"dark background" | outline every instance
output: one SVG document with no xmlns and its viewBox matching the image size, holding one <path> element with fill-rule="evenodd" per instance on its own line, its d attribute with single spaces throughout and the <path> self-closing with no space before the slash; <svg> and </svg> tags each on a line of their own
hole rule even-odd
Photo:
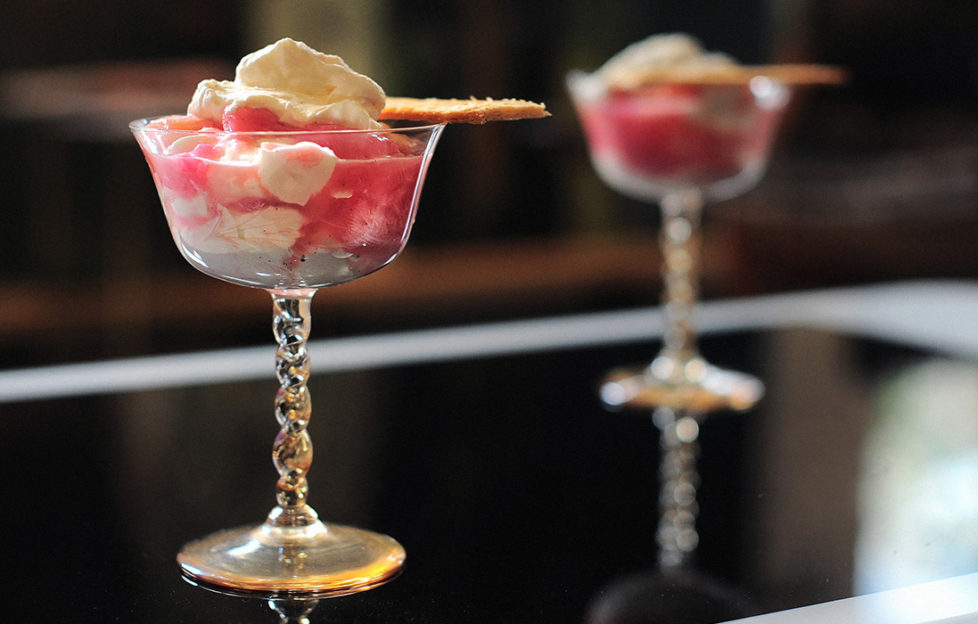
<svg viewBox="0 0 978 624">
<path fill-rule="evenodd" d="M 646 415 L 608 413 L 597 402 L 594 383 L 608 368 L 648 357 L 653 343 L 316 375 L 310 384 L 315 414 L 310 428 L 317 454 L 310 476 L 310 501 L 324 519 L 388 532 L 405 546 L 409 559 L 402 575 L 389 584 L 359 595 L 324 600 L 314 612 L 313 622 L 579 622 L 622 579 L 654 569 L 658 452 L 657 432 Z M 262 600 L 223 596 L 191 586 L 181 578 L 174 557 L 182 543 L 219 529 L 260 521 L 272 506 L 275 474 L 268 457 L 276 427 L 270 411 L 276 383 L 268 381 L 5 404 L 0 421 L 0 452 L 10 476 L 2 490 L 6 508 L 0 524 L 7 617 L 62 622 L 274 622 Z M 698 576 L 737 595 L 750 615 L 853 596 L 854 535 L 857 519 L 856 483 L 866 476 L 853 454 L 877 412 L 880 393 L 895 373 L 931 360 L 932 354 L 879 342 L 804 330 L 723 335 L 702 340 L 703 351 L 717 363 L 762 375 L 768 382 L 768 398 L 747 414 L 716 413 L 702 425 Z M 778 466 L 771 430 L 809 429 L 790 464 Z M 767 533 L 776 522 L 789 522 L 793 538 L 786 543 Z M 817 500 L 817 518 L 790 508 L 801 500 Z M 647 590 L 646 614 L 672 603 Z"/>
<path fill-rule="evenodd" d="M 0 245 L 6 256 L 0 268 L 0 361 L 10 365 L 170 350 L 208 340 L 233 345 L 257 329 L 249 322 L 262 294 L 229 289 L 186 270 L 163 225 L 153 185 L 125 123 L 135 117 L 181 110 L 200 76 L 230 77 L 240 56 L 286 33 L 338 54 L 379 81 L 390 94 L 449 97 L 518 97 L 547 102 L 551 119 L 448 129 L 433 160 L 413 237 L 395 277 L 375 277 L 317 297 L 317 305 L 329 307 L 329 334 L 388 326 L 393 328 L 654 302 L 657 293 L 656 210 L 613 193 L 594 177 L 562 79 L 571 68 L 593 69 L 630 42 L 658 32 L 685 31 L 746 63 L 815 62 L 840 64 L 852 74 L 846 87 L 801 90 L 786 120 L 767 176 L 755 190 L 709 209 L 705 224 L 704 297 L 728 296 L 916 277 L 974 277 L 978 271 L 978 254 L 973 253 L 978 207 L 976 133 L 978 88 L 978 6 L 961 0 L 890 2 L 625 2 L 374 2 L 362 7 L 330 2 L 18 2 L 5 3 L 0 44 L 5 145 L 2 157 Z M 75 303 L 71 321 L 51 311 L 67 292 Z M 187 345 L 173 344 L 173 324 L 191 327 Z M 603 276 L 587 274 L 596 257 L 603 262 Z M 435 289 L 437 297 L 409 296 Z"/>
</svg>

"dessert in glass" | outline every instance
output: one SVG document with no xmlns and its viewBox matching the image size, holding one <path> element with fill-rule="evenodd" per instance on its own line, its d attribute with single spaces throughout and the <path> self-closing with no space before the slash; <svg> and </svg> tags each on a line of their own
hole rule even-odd
<svg viewBox="0 0 978 624">
<path fill-rule="evenodd" d="M 242 58 L 233 81 L 202 80 L 185 114 L 136 121 L 129 125 L 148 162 L 173 239 L 182 255 L 192 266 L 217 279 L 269 291 L 273 302 L 273 331 L 278 344 L 275 367 L 280 386 L 274 401 L 275 416 L 281 427 L 273 446 L 273 460 L 278 473 L 276 504 L 262 524 L 218 532 L 186 545 L 177 556 L 183 572 L 193 582 L 207 586 L 266 595 L 334 596 L 370 589 L 395 577 L 405 560 L 405 550 L 391 537 L 357 528 L 323 522 L 308 503 L 307 475 L 312 461 L 312 444 L 307 428 L 312 412 L 307 382 L 311 371 L 306 345 L 310 330 L 310 302 L 318 289 L 356 280 L 394 261 L 409 238 L 426 172 L 445 122 L 393 126 L 379 120 L 386 109 L 386 94 L 373 80 L 353 71 L 338 57 L 313 50 L 301 42 L 284 39 Z M 546 115 L 540 104 L 514 118 Z M 418 118 L 437 119 L 429 101 Z M 410 113 L 411 98 L 397 99 Z"/>
<path fill-rule="evenodd" d="M 665 322 L 662 348 L 648 365 L 612 371 L 601 385 L 601 399 L 612 408 L 652 409 L 655 422 L 663 430 L 663 510 L 659 533 L 660 561 L 664 566 L 682 566 L 699 541 L 694 527 L 696 482 L 695 461 L 699 421 L 708 412 L 727 409 L 746 410 L 763 396 L 763 383 L 751 375 L 722 369 L 707 362 L 697 350 L 694 314 L 698 297 L 699 227 L 704 204 L 732 198 L 752 188 L 763 175 L 774 138 L 794 84 L 839 81 L 837 70 L 812 65 L 741 66 L 725 54 L 706 52 L 696 40 L 684 34 L 655 35 L 625 48 L 595 72 L 571 71 L 566 82 L 586 139 L 593 168 L 607 185 L 625 196 L 660 207 L 662 220 L 659 237 L 663 261 L 664 295 L 662 305 Z"/>
</svg>

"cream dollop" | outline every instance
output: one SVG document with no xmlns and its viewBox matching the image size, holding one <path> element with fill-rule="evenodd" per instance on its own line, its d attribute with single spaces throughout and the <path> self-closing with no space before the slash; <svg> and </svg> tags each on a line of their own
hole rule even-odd
<svg viewBox="0 0 978 624">
<path fill-rule="evenodd" d="M 221 124 L 225 111 L 244 106 L 268 109 L 284 124 L 300 127 L 313 123 L 332 124 L 347 128 L 368 129 L 380 127 L 376 119 L 385 105 L 386 97 L 382 88 L 370 78 L 354 71 L 340 57 L 322 53 L 301 42 L 285 38 L 243 57 L 237 67 L 234 81 L 205 80 L 200 83 L 188 107 L 188 113 Z"/>
<path fill-rule="evenodd" d="M 609 85 L 624 84 L 632 84 L 635 73 L 651 68 L 663 68 L 680 67 L 703 68 L 736 66 L 737 62 L 728 55 L 717 52 L 707 52 L 695 38 L 683 33 L 671 33 L 650 36 L 643 40 L 631 44 L 610 58 L 597 70 L 596 75 Z"/>
<path fill-rule="evenodd" d="M 338 159 L 332 150 L 312 142 L 303 141 L 293 145 L 265 143 L 259 148 L 257 172 L 262 186 L 282 201 L 295 204 L 304 205 L 312 196 L 323 188 L 330 178 Z"/>
</svg>

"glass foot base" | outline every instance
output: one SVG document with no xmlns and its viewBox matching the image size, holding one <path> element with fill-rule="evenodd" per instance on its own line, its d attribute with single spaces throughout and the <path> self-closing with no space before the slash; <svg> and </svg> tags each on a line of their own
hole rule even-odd
<svg viewBox="0 0 978 624">
<path fill-rule="evenodd" d="M 718 368 L 699 360 L 688 362 L 681 368 L 683 374 L 677 378 L 675 365 L 665 365 L 658 359 L 650 365 L 641 368 L 619 369 L 613 370 L 604 380 L 600 389 L 601 400 L 609 407 L 616 409 L 654 409 L 658 407 L 666 407 L 702 412 L 725 410 L 743 411 L 753 407 L 764 395 L 764 383 L 750 375 Z"/>
<path fill-rule="evenodd" d="M 297 527 L 280 527 L 267 522 L 261 525 L 221 531 L 185 545 L 176 558 L 185 576 L 204 585 L 260 595 L 275 596 L 294 594 L 312 597 L 331 597 L 365 591 L 389 581 L 399 573 L 405 558 L 404 548 L 391 537 L 348 526 L 329 524 L 316 520 L 312 525 Z"/>
</svg>

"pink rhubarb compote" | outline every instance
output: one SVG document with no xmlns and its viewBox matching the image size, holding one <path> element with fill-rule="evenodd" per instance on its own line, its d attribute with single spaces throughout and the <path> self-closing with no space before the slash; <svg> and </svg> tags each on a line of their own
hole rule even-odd
<svg viewBox="0 0 978 624">
<path fill-rule="evenodd" d="M 432 145 L 426 138 L 441 127 L 394 130 L 374 120 L 383 106 L 383 92 L 370 79 L 353 72 L 338 59 L 287 39 L 243 58 L 233 82 L 203 81 L 186 115 L 173 115 L 142 122 L 133 128 L 154 177 L 173 238 L 186 259 L 203 272 L 232 282 L 269 289 L 316 288 L 349 281 L 383 267 L 401 251 L 409 235 Z M 320 77 L 305 84 L 281 84 L 288 68 L 289 79 L 308 65 L 305 74 Z M 322 95 L 308 92 L 330 77 L 337 84 Z M 281 95 L 267 97 L 277 89 Z"/>
<path fill-rule="evenodd" d="M 782 87 L 762 77 L 748 84 L 717 84 L 671 81 L 632 84 L 617 81 L 647 67 L 710 67 L 734 63 L 725 56 L 704 53 L 697 43 L 685 37 L 656 36 L 622 52 L 593 74 L 573 73 L 568 80 L 596 171 L 613 188 L 643 201 L 655 201 L 667 192 L 691 188 L 701 189 L 709 198 L 721 198 L 753 183 L 762 174 L 770 144 L 787 97 Z"/>
</svg>

